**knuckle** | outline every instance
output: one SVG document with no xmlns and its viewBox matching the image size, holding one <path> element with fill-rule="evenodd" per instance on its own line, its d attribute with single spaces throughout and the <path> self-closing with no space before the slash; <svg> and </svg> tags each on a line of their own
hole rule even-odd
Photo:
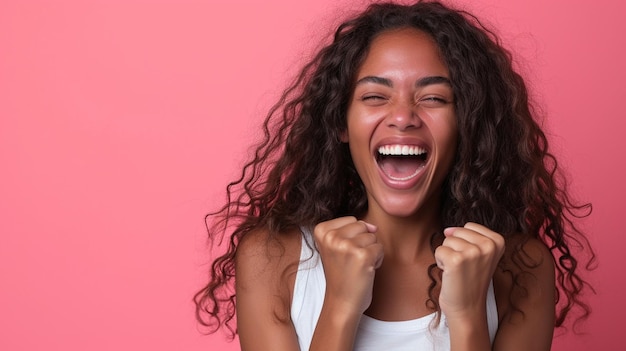
<svg viewBox="0 0 626 351">
<path fill-rule="evenodd" d="M 313 234 L 314 238 L 319 240 L 323 238 L 326 231 L 325 228 L 325 224 L 323 223 L 319 223 L 314 227 Z"/>
<path fill-rule="evenodd" d="M 329 230 L 325 233 L 324 237 L 329 239 L 330 240 L 334 240 L 338 237 L 340 236 L 340 231 L 336 229 L 331 229 L 333 230 Z"/>
<path fill-rule="evenodd" d="M 456 252 L 452 254 L 451 254 L 448 259 L 448 265 L 451 266 L 457 266 L 462 265 L 465 259 L 464 259 L 463 255 L 457 252 Z"/>
<path fill-rule="evenodd" d="M 498 235 L 493 238 L 492 243 L 491 241 L 492 246 L 491 250 L 496 254 L 500 255 L 504 252 L 505 246 L 505 240 L 503 236 L 499 235 Z"/>
<path fill-rule="evenodd" d="M 352 244 L 350 240 L 342 239 L 336 239 L 335 241 L 334 239 L 334 243 L 333 247 L 335 247 L 337 251 L 342 252 L 350 252 L 354 246 L 350 245 Z"/>
<path fill-rule="evenodd" d="M 368 254 L 366 250 L 364 249 L 357 249 L 359 250 L 354 250 L 353 257 L 354 255 L 355 259 L 359 261 L 360 262 L 364 262 L 368 258 Z"/>
<path fill-rule="evenodd" d="M 438 247 L 437 247 L 434 252 L 435 257 L 440 257 L 444 255 L 444 253 L 445 249 L 443 245 Z"/>
<path fill-rule="evenodd" d="M 498 248 L 502 250 L 505 248 L 506 243 L 505 238 L 501 235 L 497 235 L 494 241 Z"/>
<path fill-rule="evenodd" d="M 466 259 L 471 260 L 475 260 L 481 257 L 482 253 L 479 247 L 477 246 L 471 245 L 473 246 L 469 246 L 465 251 L 464 249 L 464 255 Z"/>
<path fill-rule="evenodd" d="M 339 243 L 338 244 L 339 239 L 336 230 L 332 230 L 328 231 L 321 231 L 315 236 L 315 240 L 317 243 L 319 245 L 326 248 L 336 247 Z"/>
<path fill-rule="evenodd" d="M 335 230 L 330 230 L 332 231 L 327 232 L 324 237 L 324 243 L 329 246 L 334 246 L 338 247 L 342 245 L 346 245 L 341 241 L 343 241 L 341 236 L 339 232 Z"/>
<path fill-rule="evenodd" d="M 486 240 L 484 244 L 483 245 L 485 251 L 490 252 L 495 252 L 497 249 L 497 245 L 495 241 L 493 240 Z"/>
</svg>

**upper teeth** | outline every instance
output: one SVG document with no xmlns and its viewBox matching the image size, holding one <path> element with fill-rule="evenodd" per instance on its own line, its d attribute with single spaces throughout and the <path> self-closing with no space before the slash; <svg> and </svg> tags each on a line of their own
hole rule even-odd
<svg viewBox="0 0 626 351">
<path fill-rule="evenodd" d="M 401 145 L 386 145 L 378 147 L 378 153 L 382 155 L 420 155 L 426 153 L 426 150 L 422 148 L 417 146 Z"/>
</svg>

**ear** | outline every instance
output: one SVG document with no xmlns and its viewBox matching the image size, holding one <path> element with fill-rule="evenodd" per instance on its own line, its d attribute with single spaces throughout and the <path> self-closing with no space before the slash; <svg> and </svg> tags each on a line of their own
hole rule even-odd
<svg viewBox="0 0 626 351">
<path fill-rule="evenodd" d="M 345 129 L 340 132 L 340 141 L 344 143 L 348 143 L 349 142 L 348 133 L 347 129 Z"/>
</svg>

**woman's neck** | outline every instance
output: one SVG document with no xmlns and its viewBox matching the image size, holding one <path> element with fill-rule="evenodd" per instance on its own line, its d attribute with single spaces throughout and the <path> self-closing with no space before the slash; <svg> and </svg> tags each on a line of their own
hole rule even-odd
<svg viewBox="0 0 626 351">
<path fill-rule="evenodd" d="M 385 256 L 385 260 L 397 260 L 408 263 L 423 259 L 425 255 L 432 255 L 431 240 L 434 233 L 442 230 L 438 207 L 432 206 L 438 210 L 426 211 L 421 211 L 409 217 L 397 217 L 391 216 L 378 209 L 374 209 L 370 208 L 366 214 L 362 219 L 367 222 L 376 225 L 378 229 L 376 233 L 378 239 L 383 245 Z"/>
</svg>

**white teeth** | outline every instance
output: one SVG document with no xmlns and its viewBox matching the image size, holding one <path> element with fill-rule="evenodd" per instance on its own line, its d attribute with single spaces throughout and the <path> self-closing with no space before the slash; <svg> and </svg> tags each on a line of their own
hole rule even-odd
<svg viewBox="0 0 626 351">
<path fill-rule="evenodd" d="M 422 148 L 417 146 L 401 145 L 386 145 L 378 147 L 378 153 L 382 155 L 389 156 L 412 155 L 420 155 L 426 153 L 426 150 Z"/>
</svg>

